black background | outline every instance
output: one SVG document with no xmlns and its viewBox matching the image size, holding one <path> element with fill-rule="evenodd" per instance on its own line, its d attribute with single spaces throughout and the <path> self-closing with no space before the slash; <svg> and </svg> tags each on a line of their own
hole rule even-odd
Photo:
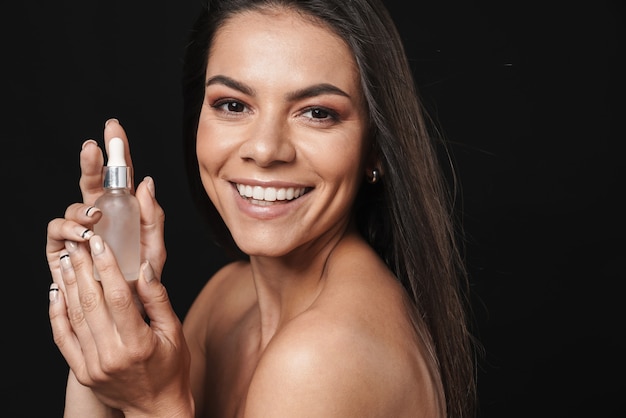
<svg viewBox="0 0 626 418">
<path fill-rule="evenodd" d="M 425 104 L 451 145 L 452 156 L 460 183 L 457 209 L 463 221 L 467 264 L 471 277 L 477 336 L 486 350 L 478 371 L 481 417 L 615 417 L 624 409 L 624 314 L 621 289 L 624 278 L 623 132 L 624 54 L 624 5 L 617 1 L 439 1 L 413 5 L 397 0 L 388 4 L 399 25 Z M 80 200 L 78 153 L 85 138 L 101 140 L 104 120 L 117 116 L 129 134 L 137 178 L 154 176 L 159 201 L 166 211 L 166 241 L 169 255 L 163 280 L 181 318 L 202 285 L 223 262 L 223 257 L 208 241 L 187 193 L 180 146 L 181 116 L 180 76 L 183 46 L 201 0 L 172 2 L 138 1 L 68 1 L 23 3 L 0 6 L 2 70 L 2 102 L 0 134 L 2 141 L 2 217 L 5 222 L 1 298 L 2 373 L 0 415 L 8 417 L 61 417 L 67 366 L 52 341 L 47 314 L 49 275 L 44 257 L 46 222 L 62 214 L 68 203 Z"/>
</svg>

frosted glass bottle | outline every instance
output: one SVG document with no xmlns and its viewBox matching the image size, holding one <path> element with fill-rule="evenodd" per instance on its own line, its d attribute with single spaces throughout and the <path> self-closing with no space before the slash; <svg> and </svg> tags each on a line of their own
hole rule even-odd
<svg viewBox="0 0 626 418">
<path fill-rule="evenodd" d="M 103 184 L 105 192 L 95 201 L 95 206 L 101 210 L 103 216 L 94 226 L 94 232 L 104 240 L 112 250 L 117 260 L 120 269 L 127 281 L 135 280 L 139 277 L 140 259 L 140 215 L 138 199 L 131 193 L 132 172 L 130 167 L 126 166 L 124 154 L 124 142 L 119 138 L 112 138 L 109 144 L 108 160 L 107 165 L 103 168 L 104 180 Z M 95 272 L 96 279 L 100 279 L 96 270 Z"/>
</svg>

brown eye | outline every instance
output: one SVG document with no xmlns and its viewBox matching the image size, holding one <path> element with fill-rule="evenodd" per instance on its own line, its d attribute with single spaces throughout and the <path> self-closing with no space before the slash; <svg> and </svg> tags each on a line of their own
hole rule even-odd
<svg viewBox="0 0 626 418">
<path fill-rule="evenodd" d="M 213 107 L 224 112 L 240 113 L 246 111 L 246 106 L 238 101 L 228 100 L 222 100 L 213 104 L 212 108 Z"/>
<path fill-rule="evenodd" d="M 223 102 L 217 106 L 220 107 L 224 110 L 230 112 L 243 112 L 245 109 L 244 105 L 238 102 L 234 101 L 231 101 L 227 102 Z"/>
<path fill-rule="evenodd" d="M 332 110 L 321 107 L 314 107 L 310 108 L 303 112 L 303 115 L 308 117 L 312 119 L 321 120 L 326 120 L 333 121 L 338 120 L 338 116 L 336 112 L 332 111 Z"/>
<path fill-rule="evenodd" d="M 244 106 L 240 103 L 236 102 L 231 102 L 227 103 L 227 109 L 228 111 L 237 112 L 241 112 L 244 110 Z"/>
<path fill-rule="evenodd" d="M 329 116 L 329 112 L 319 108 L 317 108 L 311 110 L 311 114 L 313 118 L 321 118 L 321 119 L 325 118 Z"/>
</svg>

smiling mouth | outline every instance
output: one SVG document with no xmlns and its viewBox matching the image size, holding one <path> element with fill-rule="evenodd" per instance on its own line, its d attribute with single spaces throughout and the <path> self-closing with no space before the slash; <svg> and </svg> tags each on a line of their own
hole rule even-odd
<svg viewBox="0 0 626 418">
<path fill-rule="evenodd" d="M 267 205 L 287 202 L 298 198 L 307 193 L 311 188 L 299 187 L 293 187 L 281 188 L 269 187 L 253 186 L 241 184 L 235 184 L 236 187 L 241 197 L 256 205 Z"/>
</svg>

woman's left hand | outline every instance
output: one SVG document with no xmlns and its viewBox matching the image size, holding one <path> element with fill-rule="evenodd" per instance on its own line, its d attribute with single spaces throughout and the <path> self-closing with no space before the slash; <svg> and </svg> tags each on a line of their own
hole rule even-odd
<svg viewBox="0 0 626 418">
<path fill-rule="evenodd" d="M 120 272 L 112 252 L 99 236 L 95 235 L 89 239 L 89 246 L 70 241 L 66 246 L 69 256 L 61 258 L 61 272 L 66 291 L 51 291 L 51 322 L 55 341 L 80 383 L 90 388 L 103 403 L 124 412 L 125 416 L 192 416 L 193 406 L 189 384 L 189 354 L 180 323 L 171 306 L 166 290 L 154 273 L 149 262 L 143 262 L 136 286 L 137 295 L 149 320 L 149 325 L 135 303 L 131 287 Z M 102 281 L 93 280 L 93 265 L 98 271 Z"/>
</svg>

